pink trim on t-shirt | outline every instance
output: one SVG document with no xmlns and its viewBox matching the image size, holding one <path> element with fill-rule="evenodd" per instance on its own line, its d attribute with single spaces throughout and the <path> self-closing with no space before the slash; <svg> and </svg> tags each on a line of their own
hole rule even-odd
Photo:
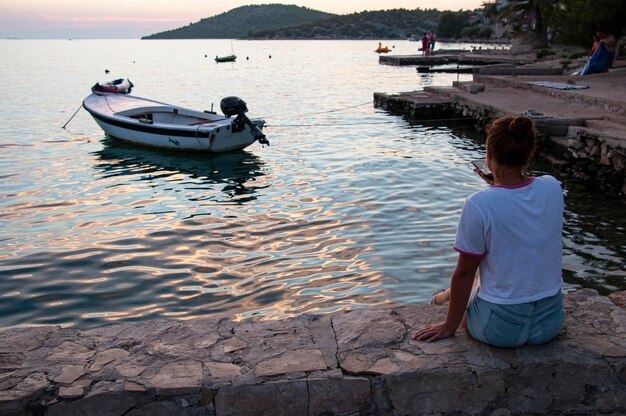
<svg viewBox="0 0 626 416">
<path fill-rule="evenodd" d="M 496 188 L 513 189 L 517 189 L 525 187 L 529 185 L 534 182 L 535 178 L 533 176 L 528 182 L 513 186 L 499 185 L 492 185 L 492 187 Z"/>
<path fill-rule="evenodd" d="M 455 247 L 453 247 L 454 249 L 455 250 L 461 254 L 473 257 L 481 257 L 481 258 L 485 256 L 485 254 L 477 254 L 466 252 Z"/>
</svg>

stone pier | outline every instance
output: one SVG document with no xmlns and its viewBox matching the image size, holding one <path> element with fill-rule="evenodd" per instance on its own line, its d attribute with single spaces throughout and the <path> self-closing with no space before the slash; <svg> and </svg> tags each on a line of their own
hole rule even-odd
<svg viewBox="0 0 626 416">
<path fill-rule="evenodd" d="M 282 321 L 232 321 L 227 319 L 161 320 L 110 325 L 83 331 L 71 328 L 49 327 L 10 328 L 0 331 L 0 415 L 86 415 L 129 416 L 146 415 L 309 415 L 551 415 L 626 414 L 626 291 L 605 297 L 588 288 L 565 295 L 566 323 L 558 338 L 546 345 L 513 349 L 493 348 L 472 340 L 460 329 L 454 337 L 431 344 L 409 340 L 416 328 L 445 318 L 446 306 L 414 305 L 382 310 L 362 310 L 330 315 L 304 316 Z"/>
<path fill-rule="evenodd" d="M 550 162 L 562 173 L 583 179 L 595 186 L 599 186 L 613 193 L 626 195 L 626 67 L 613 72 L 584 77 L 527 75 L 512 76 L 485 75 L 476 70 L 473 82 L 455 82 L 451 87 L 427 87 L 422 91 L 405 92 L 397 94 L 374 93 L 374 106 L 414 121 L 470 119 L 475 120 L 477 128 L 482 130 L 488 122 L 499 116 L 526 114 L 533 118 L 543 140 L 539 148 L 539 156 Z M 547 82 L 562 86 L 587 87 L 583 89 L 557 89 L 531 83 Z"/>
<path fill-rule="evenodd" d="M 536 61 L 536 58 L 532 57 L 497 54 L 489 54 L 469 51 L 461 53 L 451 53 L 447 50 L 443 50 L 431 55 L 379 55 L 379 64 L 399 66 L 414 65 L 446 65 L 450 64 L 469 65 L 483 65 L 502 64 L 519 65 L 528 64 Z"/>
</svg>

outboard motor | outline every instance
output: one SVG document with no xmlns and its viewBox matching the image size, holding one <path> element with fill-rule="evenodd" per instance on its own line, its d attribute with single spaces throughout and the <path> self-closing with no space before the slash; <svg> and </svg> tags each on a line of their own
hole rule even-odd
<svg viewBox="0 0 626 416">
<path fill-rule="evenodd" d="M 225 116 L 229 117 L 235 115 L 237 116 L 232 124 L 232 128 L 233 132 L 243 131 L 244 125 L 248 125 L 254 138 L 260 142 L 258 143 L 270 145 L 270 144 L 266 137 L 262 132 L 245 114 L 248 110 L 246 103 L 238 97 L 230 96 L 222 99 L 220 103 L 220 107 Z"/>
</svg>

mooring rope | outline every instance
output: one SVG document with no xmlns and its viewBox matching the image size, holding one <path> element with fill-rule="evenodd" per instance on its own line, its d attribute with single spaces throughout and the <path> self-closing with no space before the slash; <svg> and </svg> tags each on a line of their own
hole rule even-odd
<svg viewBox="0 0 626 416">
<path fill-rule="evenodd" d="M 329 110 L 317 112 L 311 112 L 298 116 L 294 116 L 297 117 L 305 117 L 311 115 L 323 114 L 330 113 L 338 112 L 346 110 L 360 107 L 373 104 L 373 101 L 369 101 L 367 102 L 359 104 Z M 274 116 L 266 116 L 263 118 L 271 118 Z"/>
<path fill-rule="evenodd" d="M 346 126 L 371 125 L 391 124 L 395 124 L 395 121 L 377 121 L 375 122 L 365 122 L 345 123 L 341 122 L 335 123 L 327 123 L 305 124 L 273 124 L 269 123 L 264 126 L 267 127 L 323 127 Z M 448 118 L 434 119 L 412 120 L 404 120 L 411 124 L 429 123 L 433 123 L 455 121 L 475 121 L 475 118 L 462 117 L 464 118 Z"/>
<path fill-rule="evenodd" d="M 309 114 L 321 114 L 337 112 L 342 111 L 349 109 L 360 107 L 371 104 L 373 104 L 373 101 L 369 101 L 364 103 L 346 107 L 330 110 L 318 112 L 308 113 Z"/>
<path fill-rule="evenodd" d="M 331 123 L 294 124 L 275 124 L 269 123 L 265 124 L 265 127 L 322 127 L 345 126 L 367 125 L 388 124 L 393 124 L 395 121 L 375 121 L 371 122 L 363 122 L 347 123 L 343 122 Z M 304 115 L 294 117 L 294 118 L 338 112 L 350 109 L 361 107 L 368 105 L 372 105 L 374 101 L 369 101 L 363 103 L 324 111 L 307 113 Z M 473 118 L 464 117 L 460 118 L 447 118 L 433 119 L 413 120 L 409 120 L 410 124 L 427 123 L 432 123 L 452 121 L 465 121 L 474 120 Z M 271 117 L 263 117 L 266 118 L 273 118 Z"/>
<path fill-rule="evenodd" d="M 385 124 L 393 124 L 393 121 L 382 121 L 378 122 L 371 122 L 349 123 L 345 123 L 341 122 L 337 123 L 326 123 L 304 124 L 266 124 L 265 127 L 315 127 L 348 126 L 368 125 Z"/>
</svg>

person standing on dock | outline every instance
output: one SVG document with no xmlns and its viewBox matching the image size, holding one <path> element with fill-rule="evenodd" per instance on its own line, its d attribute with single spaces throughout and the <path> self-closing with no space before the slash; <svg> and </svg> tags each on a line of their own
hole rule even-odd
<svg viewBox="0 0 626 416">
<path fill-rule="evenodd" d="M 435 45 L 436 41 L 436 36 L 434 32 L 432 31 L 430 32 L 429 33 L 429 49 L 431 53 L 434 52 Z"/>
<path fill-rule="evenodd" d="M 422 46 L 421 50 L 423 55 L 428 55 L 429 51 L 429 40 L 428 35 L 425 31 L 424 34 L 421 40 Z"/>
</svg>

